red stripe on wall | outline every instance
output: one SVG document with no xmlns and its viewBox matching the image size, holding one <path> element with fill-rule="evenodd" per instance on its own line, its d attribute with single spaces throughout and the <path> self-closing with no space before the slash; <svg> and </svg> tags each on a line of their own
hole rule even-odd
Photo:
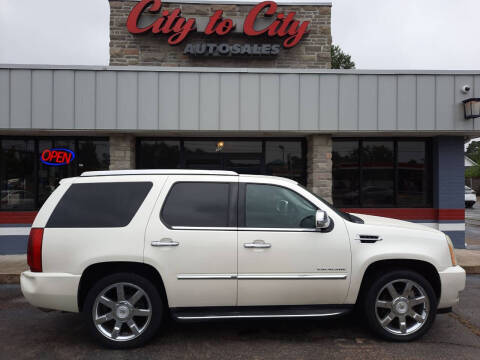
<svg viewBox="0 0 480 360">
<path fill-rule="evenodd" d="M 403 220 L 452 220 L 463 221 L 465 218 L 465 209 L 443 209 L 421 208 L 347 208 L 341 210 L 348 212 L 387 217 Z M 29 212 L 0 212 L 0 224 L 32 224 L 37 214 L 36 210 Z"/>
<path fill-rule="evenodd" d="M 0 224 L 32 224 L 38 212 L 36 211 L 31 211 L 27 212 L 0 212 Z"/>
<path fill-rule="evenodd" d="M 465 209 L 444 209 L 422 208 L 346 208 L 348 209 L 341 209 L 346 212 L 387 217 L 403 220 L 452 220 L 463 221 L 465 218 Z"/>
</svg>

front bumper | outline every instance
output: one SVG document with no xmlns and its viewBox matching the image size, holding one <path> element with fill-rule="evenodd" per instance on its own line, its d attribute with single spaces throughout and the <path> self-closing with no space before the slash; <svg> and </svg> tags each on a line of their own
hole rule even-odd
<svg viewBox="0 0 480 360">
<path fill-rule="evenodd" d="M 80 280 L 80 275 L 75 275 L 64 273 L 41 273 L 26 271 L 21 274 L 20 280 L 22 293 L 31 305 L 41 308 L 50 309 L 73 312 L 78 312 L 78 306 L 77 297 L 78 287 Z"/>
<path fill-rule="evenodd" d="M 459 302 L 459 294 L 465 287 L 466 279 L 466 275 L 465 271 L 462 267 L 458 266 L 450 267 L 439 273 L 441 284 L 441 294 L 440 301 L 438 307 L 439 309 L 451 307 Z"/>
</svg>

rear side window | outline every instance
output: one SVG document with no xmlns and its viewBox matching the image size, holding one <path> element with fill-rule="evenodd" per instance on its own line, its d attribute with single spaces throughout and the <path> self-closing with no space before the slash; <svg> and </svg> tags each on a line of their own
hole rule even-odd
<svg viewBox="0 0 480 360">
<path fill-rule="evenodd" d="M 102 183 L 72 184 L 63 196 L 48 220 L 47 227 L 52 228 L 100 228 L 123 227 L 129 224 L 143 202 L 153 185 L 151 182 L 114 182 L 112 183 Z"/>
<path fill-rule="evenodd" d="M 165 224 L 169 226 L 210 227 L 228 227 L 229 221 L 229 203 L 230 185 L 226 183 L 189 182 L 177 183 L 173 185 L 166 199 L 161 213 L 161 217 Z"/>
</svg>

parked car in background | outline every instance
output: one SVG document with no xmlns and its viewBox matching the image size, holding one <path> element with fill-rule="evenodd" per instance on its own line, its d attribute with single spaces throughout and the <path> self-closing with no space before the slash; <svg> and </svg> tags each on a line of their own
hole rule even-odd
<svg viewBox="0 0 480 360">
<path fill-rule="evenodd" d="M 342 315 L 356 308 L 364 315 L 366 324 L 381 337 L 397 341 L 409 341 L 419 338 L 432 326 L 437 312 L 448 312 L 459 300 L 459 293 L 465 286 L 466 272 L 457 265 L 451 239 L 442 232 L 422 225 L 386 218 L 341 212 L 293 180 L 269 176 L 243 175 L 228 171 L 174 170 L 121 170 L 83 173 L 80 177 L 64 179 L 41 208 L 32 226 L 28 247 L 28 263 L 31 269 L 21 274 L 22 293 L 36 307 L 83 313 L 93 336 L 106 346 L 120 348 L 140 346 L 152 338 L 167 316 L 183 321 L 222 319 L 297 318 L 330 317 Z"/>
<path fill-rule="evenodd" d="M 476 193 L 474 190 L 467 186 L 465 186 L 465 207 L 468 208 L 472 208 L 475 203 L 476 203 L 477 199 Z"/>
</svg>

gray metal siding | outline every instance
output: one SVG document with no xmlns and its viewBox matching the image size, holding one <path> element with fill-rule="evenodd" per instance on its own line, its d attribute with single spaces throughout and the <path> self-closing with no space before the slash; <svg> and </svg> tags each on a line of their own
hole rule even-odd
<svg viewBox="0 0 480 360">
<path fill-rule="evenodd" d="M 311 131 L 348 133 L 361 132 L 385 132 L 400 131 L 423 132 L 442 131 L 468 135 L 473 131 L 480 131 L 480 120 L 464 120 L 462 100 L 472 96 L 480 97 L 480 74 L 474 72 L 446 73 L 379 72 L 297 71 L 266 71 L 250 69 L 209 69 L 111 68 L 30 68 L 13 66 L 0 68 L 0 129 L 13 129 L 137 130 L 274 131 Z M 466 84 L 472 86 L 471 94 L 462 94 L 461 87 Z"/>
</svg>

